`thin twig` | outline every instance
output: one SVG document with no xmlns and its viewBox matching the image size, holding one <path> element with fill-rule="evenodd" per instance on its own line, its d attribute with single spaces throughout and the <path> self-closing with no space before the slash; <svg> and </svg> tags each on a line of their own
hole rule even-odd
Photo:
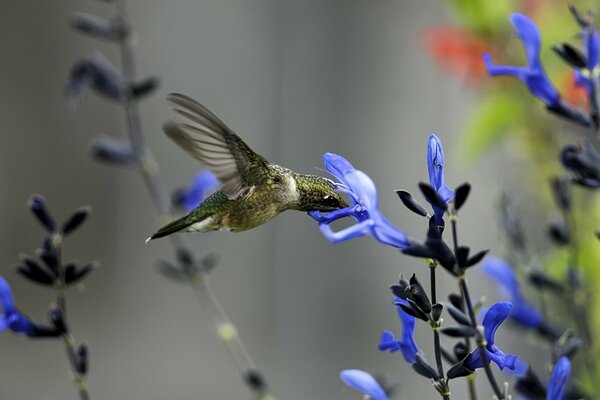
<svg viewBox="0 0 600 400">
<path fill-rule="evenodd" d="M 477 329 L 477 345 L 479 349 L 484 369 L 489 382 L 495 394 L 499 400 L 506 400 L 495 378 L 491 369 L 490 362 L 487 352 L 485 339 L 480 329 Z M 464 275 L 458 278 L 462 296 L 473 327 L 477 328 L 478 324 Z M 458 248 L 457 227 L 457 218 L 456 211 L 452 210 L 450 219 L 451 221 L 454 250 L 455 254 L 456 254 Z"/>
<path fill-rule="evenodd" d="M 60 272 L 57 283 L 55 287 L 56 300 L 57 306 L 60 310 L 66 329 L 62 336 L 63 341 L 71 370 L 74 376 L 74 380 L 78 391 L 80 400 L 89 400 L 90 398 L 87 386 L 87 382 L 85 376 L 79 371 L 75 346 L 75 340 L 73 335 L 70 330 L 70 326 L 68 323 L 65 291 L 66 287 L 64 275 L 64 269 L 62 265 L 62 253 L 61 249 L 62 241 L 62 237 L 56 235 L 53 239 L 56 251 L 56 261 Z"/>
<path fill-rule="evenodd" d="M 256 370 L 255 364 L 236 330 L 235 325 L 231 322 L 217 298 L 209 283 L 208 277 L 205 271 L 200 271 L 196 276 L 190 279 L 190 284 L 197 299 L 206 308 L 213 326 L 220 339 L 226 343 L 231 355 L 242 375 L 246 376 Z M 158 164 L 146 144 L 142 128 L 141 120 L 137 101 L 124 96 L 123 103 L 127 125 L 127 132 L 133 150 L 138 157 L 138 169 L 142 176 L 148 192 L 160 219 L 165 219 L 170 215 L 168 198 L 158 175 Z M 135 81 L 136 68 L 130 33 L 120 43 L 120 48 L 122 63 L 122 70 L 125 86 Z M 118 18 L 126 32 L 132 33 L 125 0 L 117 0 L 117 6 Z M 169 236 L 176 254 L 186 253 L 191 254 L 185 241 L 181 235 L 176 234 Z M 251 389 L 258 391 L 258 398 L 274 400 L 273 396 L 267 391 L 266 386 L 259 389 L 250 385 Z"/>
</svg>

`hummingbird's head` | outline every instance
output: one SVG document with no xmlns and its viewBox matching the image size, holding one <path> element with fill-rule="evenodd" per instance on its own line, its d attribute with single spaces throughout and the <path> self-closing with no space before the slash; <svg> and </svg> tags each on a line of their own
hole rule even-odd
<svg viewBox="0 0 600 400">
<path fill-rule="evenodd" d="M 349 205 L 340 195 L 335 189 L 334 183 L 330 180 L 326 178 L 314 175 L 295 174 L 296 188 L 299 195 L 299 199 L 298 210 L 303 211 L 320 211 L 327 212 L 349 207 Z"/>
</svg>

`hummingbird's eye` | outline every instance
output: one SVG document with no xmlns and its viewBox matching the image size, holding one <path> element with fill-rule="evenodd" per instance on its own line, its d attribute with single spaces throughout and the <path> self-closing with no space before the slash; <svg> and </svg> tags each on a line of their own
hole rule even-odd
<svg viewBox="0 0 600 400">
<path fill-rule="evenodd" d="M 272 182 L 275 184 L 279 184 L 282 183 L 282 179 L 281 177 L 276 175 L 272 178 Z"/>
</svg>

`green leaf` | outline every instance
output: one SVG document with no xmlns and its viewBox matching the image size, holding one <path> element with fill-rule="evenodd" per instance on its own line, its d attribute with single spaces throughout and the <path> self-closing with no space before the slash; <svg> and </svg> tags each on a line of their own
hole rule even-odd
<svg viewBox="0 0 600 400">
<path fill-rule="evenodd" d="M 493 92 L 495 93 L 482 96 L 480 102 L 471 112 L 471 117 L 466 123 L 459 141 L 459 149 L 462 156 L 468 159 L 475 159 L 489 149 L 503 137 L 512 131 L 519 128 L 519 122 L 524 116 L 523 112 L 524 108 L 517 93 L 507 92 Z"/>
</svg>

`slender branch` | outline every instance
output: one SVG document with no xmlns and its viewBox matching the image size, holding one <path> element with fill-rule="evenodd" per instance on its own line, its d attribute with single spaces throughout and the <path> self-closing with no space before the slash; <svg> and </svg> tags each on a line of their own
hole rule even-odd
<svg viewBox="0 0 600 400">
<path fill-rule="evenodd" d="M 52 238 L 56 251 L 56 261 L 59 268 L 59 275 L 55 290 L 57 307 L 60 309 L 66 330 L 62 335 L 62 337 L 70 367 L 73 374 L 76 387 L 78 391 L 80 400 L 89 400 L 90 398 L 87 386 L 87 382 L 85 376 L 79 371 L 74 337 L 70 330 L 68 323 L 66 301 L 65 291 L 66 287 L 64 273 L 64 269 L 62 266 L 62 250 L 61 252 L 62 238 L 59 234 Z"/>
<path fill-rule="evenodd" d="M 190 284 L 197 299 L 206 308 L 213 326 L 219 337 L 227 346 L 239 370 L 246 378 L 256 370 L 256 365 L 249 354 L 234 325 L 230 320 L 218 300 L 210 285 L 206 271 L 199 271 L 194 277 L 190 277 Z M 148 192 L 160 219 L 165 219 L 170 215 L 168 198 L 158 175 L 158 164 L 145 142 L 138 105 L 136 101 L 125 96 L 123 100 L 128 136 L 133 150 L 138 157 L 138 169 L 141 174 Z M 126 86 L 134 81 L 136 72 L 134 54 L 131 41 L 131 29 L 125 0 L 116 1 L 119 22 L 129 34 L 120 43 L 123 79 Z M 190 254 L 189 247 L 182 236 L 176 234 L 169 237 L 177 255 L 183 252 Z M 252 390 L 256 392 L 259 399 L 275 399 L 268 391 L 266 384 L 259 387 L 254 383 L 246 382 Z"/>
<path fill-rule="evenodd" d="M 485 372 L 489 382 L 495 394 L 499 400 L 506 400 L 495 378 L 491 369 L 490 362 L 487 352 L 485 339 L 480 329 L 477 329 L 477 345 L 480 351 L 482 361 Z M 478 324 L 464 275 L 458 277 L 458 278 L 461 291 L 471 323 L 474 328 L 478 328 Z M 454 249 L 455 255 L 458 248 L 457 225 L 457 218 L 456 211 L 452 209 L 450 218 L 451 222 Z"/>
<path fill-rule="evenodd" d="M 436 364 L 439 378 L 442 383 L 443 392 L 439 392 L 444 400 L 450 400 L 450 391 L 447 382 L 443 382 L 445 374 L 444 372 L 442 360 L 441 347 L 439 331 L 439 321 L 434 321 L 432 325 L 434 337 L 434 347 Z M 431 301 L 433 305 L 437 303 L 436 284 L 436 271 L 437 263 L 434 259 L 429 262 L 430 272 Z"/>
</svg>

